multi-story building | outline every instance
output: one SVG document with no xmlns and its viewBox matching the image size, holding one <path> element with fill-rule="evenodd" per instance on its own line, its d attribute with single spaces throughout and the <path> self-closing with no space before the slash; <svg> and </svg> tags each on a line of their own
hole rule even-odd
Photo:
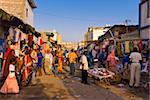
<svg viewBox="0 0 150 100">
<path fill-rule="evenodd" d="M 62 37 L 59 33 L 57 36 L 57 43 L 60 44 L 61 44 L 62 40 Z"/>
<path fill-rule="evenodd" d="M 150 1 L 148 0 L 141 0 L 140 4 L 139 5 L 139 20 L 140 34 L 140 38 L 143 39 L 150 39 Z"/>
<path fill-rule="evenodd" d="M 34 0 L 0 0 L 0 8 L 7 12 L 8 13 L 13 15 L 21 19 L 26 23 L 31 25 L 32 27 L 33 25 L 33 18 L 34 16 L 33 9 L 37 7 L 36 6 Z"/>
<path fill-rule="evenodd" d="M 90 27 L 89 26 L 88 31 L 86 34 L 88 38 L 88 41 L 93 41 L 98 40 L 98 37 L 104 35 L 105 33 L 110 27 L 100 27 L 92 28 L 94 27 Z"/>
<path fill-rule="evenodd" d="M 64 47 L 70 50 L 73 49 L 75 49 L 76 50 L 78 46 L 78 43 L 74 42 L 61 42 L 60 44 Z"/>
<path fill-rule="evenodd" d="M 59 45 L 62 41 L 62 36 L 56 31 L 47 31 L 45 32 L 39 32 L 41 33 L 41 37 L 43 41 L 44 42 L 48 42 L 49 41 L 49 36 L 53 33 L 54 36 L 52 37 L 50 37 L 50 40 L 54 41 L 58 41 L 57 42 Z"/>
</svg>

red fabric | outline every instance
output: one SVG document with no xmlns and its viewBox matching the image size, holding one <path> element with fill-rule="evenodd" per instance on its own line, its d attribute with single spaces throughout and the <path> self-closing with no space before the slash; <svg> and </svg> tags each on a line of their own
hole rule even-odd
<svg viewBox="0 0 150 100">
<path fill-rule="evenodd" d="M 11 50 L 11 48 L 8 48 L 7 51 L 4 56 L 4 59 L 8 59 L 7 58 Z"/>
<path fill-rule="evenodd" d="M 31 46 L 32 45 L 33 37 L 33 35 L 28 35 L 28 42 L 29 40 L 28 45 Z"/>
<path fill-rule="evenodd" d="M 142 52 L 142 40 L 140 40 L 138 44 L 139 50 L 139 52 Z"/>
<path fill-rule="evenodd" d="M 108 55 L 107 60 L 108 61 L 112 64 L 110 65 L 116 65 L 115 52 L 114 50 Z"/>
<path fill-rule="evenodd" d="M 41 37 L 40 40 L 40 45 L 42 45 L 42 41 L 43 42 Z"/>
</svg>

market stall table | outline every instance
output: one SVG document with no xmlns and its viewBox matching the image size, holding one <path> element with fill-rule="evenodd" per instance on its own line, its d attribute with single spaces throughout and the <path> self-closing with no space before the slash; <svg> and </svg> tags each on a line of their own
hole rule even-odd
<svg viewBox="0 0 150 100">
<path fill-rule="evenodd" d="M 114 78 L 112 77 L 116 74 L 104 68 L 95 68 L 93 69 L 89 69 L 88 72 L 89 76 L 91 76 L 95 79 L 99 79 L 101 83 L 103 81 L 104 82 L 109 85 L 110 85 L 109 79 L 112 78 Z"/>
</svg>

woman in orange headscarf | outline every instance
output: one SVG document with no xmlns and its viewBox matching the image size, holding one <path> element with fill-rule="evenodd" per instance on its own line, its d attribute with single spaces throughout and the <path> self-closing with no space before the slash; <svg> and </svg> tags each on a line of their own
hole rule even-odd
<svg viewBox="0 0 150 100">
<path fill-rule="evenodd" d="M 58 73 L 62 73 L 62 69 L 63 61 L 63 53 L 61 49 L 61 46 L 59 46 L 58 49 L 58 55 L 57 53 L 58 61 Z"/>
<path fill-rule="evenodd" d="M 107 58 L 108 64 L 109 67 L 111 71 L 116 73 L 117 69 L 116 68 L 116 63 L 117 63 L 115 55 L 115 51 L 113 49 L 110 54 L 109 54 Z"/>
</svg>

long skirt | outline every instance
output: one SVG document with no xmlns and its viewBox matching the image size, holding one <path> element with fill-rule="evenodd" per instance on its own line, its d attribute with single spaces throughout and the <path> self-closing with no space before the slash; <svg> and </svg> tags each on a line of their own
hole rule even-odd
<svg viewBox="0 0 150 100">
<path fill-rule="evenodd" d="M 62 59 L 59 59 L 58 62 L 58 73 L 62 73 L 62 63 L 63 65 Z"/>
<path fill-rule="evenodd" d="M 47 59 L 46 57 L 44 64 L 45 69 L 44 67 L 45 70 L 45 73 L 48 74 L 50 74 L 50 59 Z"/>
<path fill-rule="evenodd" d="M 19 93 L 19 88 L 16 77 L 15 75 L 13 78 L 10 78 L 8 75 L 7 78 L 5 82 L 0 90 L 0 92 L 4 94 L 11 93 Z"/>
</svg>

